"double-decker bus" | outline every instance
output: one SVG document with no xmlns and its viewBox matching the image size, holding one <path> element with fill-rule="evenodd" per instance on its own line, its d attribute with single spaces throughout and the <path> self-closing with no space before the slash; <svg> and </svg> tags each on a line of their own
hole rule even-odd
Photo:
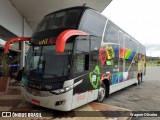
<svg viewBox="0 0 160 120">
<path fill-rule="evenodd" d="M 90 102 L 96 100 L 101 102 L 112 93 L 133 84 L 137 85 L 141 83 L 143 75 L 145 75 L 146 67 L 145 56 L 146 54 L 145 47 L 111 21 L 93 9 L 86 7 L 74 7 L 54 12 L 45 16 L 38 26 L 31 38 L 25 38 L 30 41 L 31 45 L 27 55 L 24 73 L 22 79 L 22 94 L 27 101 L 36 105 L 57 110 L 68 111 Z"/>
</svg>

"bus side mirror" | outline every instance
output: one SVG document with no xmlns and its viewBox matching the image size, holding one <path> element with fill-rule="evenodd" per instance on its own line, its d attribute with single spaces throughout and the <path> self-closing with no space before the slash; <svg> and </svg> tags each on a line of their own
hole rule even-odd
<svg viewBox="0 0 160 120">
<path fill-rule="evenodd" d="M 68 30 L 66 30 L 61 33 L 60 34 L 57 39 L 56 44 L 56 52 L 59 53 L 63 53 L 64 51 L 65 46 L 68 39 L 73 36 L 82 36 L 80 35 L 84 36 L 88 36 L 90 34 L 82 31 L 71 29 Z"/>
</svg>

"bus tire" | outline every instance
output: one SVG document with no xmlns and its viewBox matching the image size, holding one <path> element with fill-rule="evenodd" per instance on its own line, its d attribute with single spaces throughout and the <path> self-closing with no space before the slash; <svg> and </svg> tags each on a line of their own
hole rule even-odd
<svg viewBox="0 0 160 120">
<path fill-rule="evenodd" d="M 106 90 L 106 98 L 108 98 L 109 97 L 110 87 L 109 88 L 110 84 L 108 79 L 104 79 L 103 82 L 105 84 Z"/>
<path fill-rule="evenodd" d="M 99 103 L 103 102 L 103 101 L 106 96 L 106 87 L 104 83 L 102 82 L 100 85 L 99 90 L 98 88 L 98 93 L 97 102 L 101 102 Z"/>
</svg>

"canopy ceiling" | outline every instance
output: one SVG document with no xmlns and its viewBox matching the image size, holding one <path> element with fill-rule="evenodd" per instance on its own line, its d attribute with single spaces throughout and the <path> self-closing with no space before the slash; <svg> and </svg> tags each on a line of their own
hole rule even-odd
<svg viewBox="0 0 160 120">
<path fill-rule="evenodd" d="M 81 6 L 85 4 L 85 5 L 94 9 L 95 9 L 100 12 L 108 6 L 112 0 L 9 0 L 11 3 L 20 14 L 24 17 L 28 24 L 34 32 L 34 30 L 38 23 L 43 17 L 45 15 L 58 10 L 65 8 L 76 6 Z"/>
</svg>

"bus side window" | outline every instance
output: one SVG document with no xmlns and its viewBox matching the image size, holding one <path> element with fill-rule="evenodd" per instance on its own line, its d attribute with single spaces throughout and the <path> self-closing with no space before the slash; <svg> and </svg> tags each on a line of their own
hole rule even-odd
<svg viewBox="0 0 160 120">
<path fill-rule="evenodd" d="M 125 72 L 129 71 L 130 70 L 130 66 L 132 62 L 132 60 L 126 59 L 125 58 L 126 63 L 125 61 Z"/>
<path fill-rule="evenodd" d="M 80 55 L 76 55 L 74 59 L 74 73 L 80 73 L 84 71 L 84 55 L 82 54 L 78 54 Z"/>
<path fill-rule="evenodd" d="M 103 40 L 105 43 L 110 42 L 108 43 L 112 42 L 110 43 L 115 43 L 119 44 L 118 35 L 118 29 L 119 31 L 118 27 L 109 20 L 107 24 L 107 26 L 105 32 L 104 40 Z"/>
<path fill-rule="evenodd" d="M 101 37 L 99 37 L 91 36 L 90 39 L 91 46 L 90 47 L 90 51 L 95 51 L 100 49 L 101 41 Z"/>
<path fill-rule="evenodd" d="M 89 32 L 90 34 L 98 36 L 102 36 L 103 35 L 104 27 L 106 22 L 106 18 L 94 11 L 94 10 L 89 9 L 87 10 L 86 10 L 82 18 L 81 22 L 79 26 L 79 30 L 86 31 L 84 32 Z"/>
<path fill-rule="evenodd" d="M 92 51 L 90 54 L 90 69 L 91 71 L 94 70 L 96 65 L 98 65 L 99 58 L 98 55 L 98 51 Z"/>
<path fill-rule="evenodd" d="M 89 54 L 84 55 L 86 54 L 78 54 L 80 55 L 76 55 L 74 61 L 74 67 L 75 73 L 79 73 L 83 72 L 87 70 L 89 70 Z"/>
<path fill-rule="evenodd" d="M 75 47 L 75 54 L 78 54 L 85 53 L 89 52 L 89 38 L 88 40 L 86 36 L 84 37 L 85 36 L 80 36 L 76 38 Z"/>
</svg>

